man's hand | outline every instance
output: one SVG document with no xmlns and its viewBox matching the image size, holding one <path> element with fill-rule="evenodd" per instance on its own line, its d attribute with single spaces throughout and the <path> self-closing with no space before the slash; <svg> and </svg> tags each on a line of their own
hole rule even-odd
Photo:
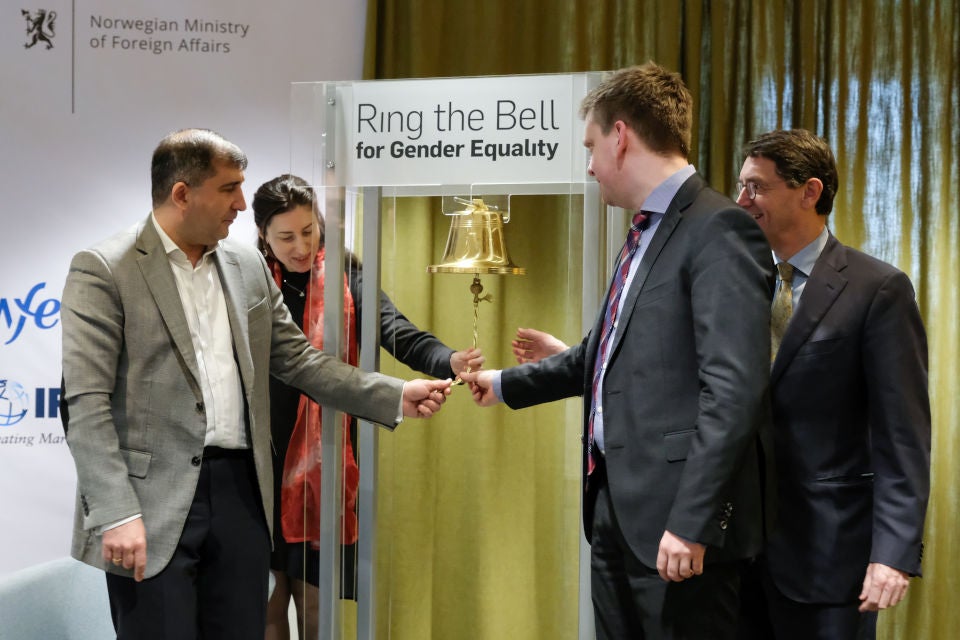
<svg viewBox="0 0 960 640">
<path fill-rule="evenodd" d="M 535 329 L 517 328 L 517 339 L 512 341 L 512 349 L 518 363 L 536 362 L 544 358 L 566 350 L 568 346 L 552 335 Z"/>
<path fill-rule="evenodd" d="M 862 601 L 859 607 L 859 612 L 876 611 L 892 607 L 900 602 L 906 593 L 909 586 L 909 577 L 906 573 L 886 565 L 878 563 L 870 563 L 867 569 L 861 593 L 858 598 Z"/>
<path fill-rule="evenodd" d="M 480 369 L 485 360 L 480 349 L 476 348 L 471 348 L 466 350 L 457 351 L 452 354 L 450 358 L 450 364 L 454 374 L 458 376 L 465 371 L 475 371 Z"/>
<path fill-rule="evenodd" d="M 464 373 L 460 376 L 463 381 L 469 384 L 471 392 L 476 403 L 481 406 L 492 406 L 500 402 L 493 390 L 493 379 L 495 374 L 499 374 L 499 370 L 484 370 L 470 373 Z"/>
<path fill-rule="evenodd" d="M 129 569 L 133 569 L 135 582 L 143 581 L 147 559 L 145 529 L 142 517 L 103 532 L 102 540 L 102 552 L 104 560 L 109 563 Z"/>
<path fill-rule="evenodd" d="M 662 580 L 678 582 L 703 573 L 703 563 L 705 552 L 705 546 L 694 542 L 689 542 L 669 532 L 665 531 L 660 543 L 657 561 L 657 570 Z"/>
<path fill-rule="evenodd" d="M 451 392 L 451 380 L 433 380 L 415 379 L 404 383 L 402 397 L 403 415 L 407 417 L 419 417 L 428 418 L 440 410 L 441 405 L 445 402 L 446 398 Z"/>
</svg>

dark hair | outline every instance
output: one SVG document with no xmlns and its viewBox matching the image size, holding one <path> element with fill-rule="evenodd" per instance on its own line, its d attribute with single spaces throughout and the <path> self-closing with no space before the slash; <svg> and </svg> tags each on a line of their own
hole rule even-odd
<svg viewBox="0 0 960 640">
<path fill-rule="evenodd" d="M 159 144 L 153 154 L 151 166 L 151 184 L 153 206 L 157 207 L 167 200 L 174 185 L 179 182 L 192 186 L 198 186 L 216 173 L 215 162 L 222 162 L 242 170 L 247 168 L 247 157 L 241 149 L 215 132 L 204 129 L 185 129 L 167 135 Z"/>
<path fill-rule="evenodd" d="M 671 72 L 651 61 L 643 65 L 631 67 L 617 71 L 585 96 L 580 107 L 580 117 L 585 118 L 590 113 L 605 135 L 617 120 L 625 122 L 652 151 L 659 153 L 676 152 L 688 158 L 690 152 L 692 124 L 692 97 L 679 74 Z"/>
<path fill-rule="evenodd" d="M 265 235 L 268 224 L 275 215 L 286 213 L 300 206 L 310 207 L 316 215 L 318 221 L 320 246 L 323 246 L 325 234 L 324 219 L 320 213 L 315 193 L 306 180 L 297 176 L 289 174 L 283 174 L 264 183 L 258 188 L 253 198 L 252 205 L 255 223 L 261 234 Z M 266 249 L 266 245 L 262 238 L 258 238 L 258 246 L 262 251 Z"/>
<path fill-rule="evenodd" d="M 806 183 L 810 178 L 816 178 L 822 182 L 823 190 L 816 204 L 816 213 L 826 216 L 830 214 L 838 188 L 838 171 L 832 150 L 824 139 L 804 129 L 777 130 L 766 133 L 747 143 L 743 150 L 745 157 L 758 157 L 770 159 L 775 165 L 777 174 L 791 187 L 796 188 Z"/>
</svg>

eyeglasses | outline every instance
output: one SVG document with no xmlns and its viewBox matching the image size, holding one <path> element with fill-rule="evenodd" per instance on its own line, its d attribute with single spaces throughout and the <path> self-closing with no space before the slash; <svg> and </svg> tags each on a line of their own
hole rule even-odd
<svg viewBox="0 0 960 640">
<path fill-rule="evenodd" d="M 749 200 L 753 201 L 756 197 L 760 186 L 756 183 L 751 181 L 744 183 L 738 180 L 735 185 L 735 193 L 738 199 L 745 189 Z"/>
<path fill-rule="evenodd" d="M 749 200 L 753 201 L 757 197 L 758 193 L 762 193 L 769 189 L 769 185 L 763 185 L 753 181 L 748 181 L 745 183 L 738 180 L 735 185 L 735 192 L 737 199 L 745 189 Z M 782 179 L 776 182 L 785 183 Z"/>
</svg>

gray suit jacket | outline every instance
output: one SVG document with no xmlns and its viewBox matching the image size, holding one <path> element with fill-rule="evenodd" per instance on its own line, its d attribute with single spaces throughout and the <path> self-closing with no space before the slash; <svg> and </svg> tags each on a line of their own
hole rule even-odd
<svg viewBox="0 0 960 640">
<path fill-rule="evenodd" d="M 707 562 L 747 557 L 759 553 L 762 541 L 761 479 L 759 465 L 758 432 L 769 427 L 768 381 L 769 363 L 769 328 L 772 261 L 769 246 L 755 221 L 727 198 L 709 188 L 698 174 L 684 182 L 659 225 L 622 303 L 618 332 L 611 346 L 603 392 L 605 456 L 609 489 L 617 522 L 636 557 L 647 567 L 654 567 L 663 530 L 709 546 Z M 594 366 L 604 309 L 582 344 L 537 363 L 518 366 L 502 372 L 502 390 L 505 402 L 514 409 L 574 395 L 584 395 L 584 433 L 586 437 Z M 586 539 L 591 539 L 595 492 L 588 483 L 583 503 Z"/>
<path fill-rule="evenodd" d="M 132 572 L 104 563 L 96 528 L 142 512 L 147 536 L 147 578 L 156 575 L 167 565 L 178 542 L 197 485 L 207 425 L 194 349 L 171 267 L 157 231 L 148 217 L 145 221 L 73 257 L 63 294 L 61 314 L 63 326 L 64 426 L 79 477 L 72 555 L 84 562 L 124 576 Z M 215 256 L 225 297 L 244 397 L 248 429 L 265 514 L 273 514 L 273 503 L 268 381 L 271 374 L 302 390 L 320 403 L 390 427 L 396 422 L 403 381 L 376 374 L 364 373 L 310 347 L 303 334 L 292 321 L 262 257 L 253 247 L 225 240 L 219 243 Z"/>
</svg>

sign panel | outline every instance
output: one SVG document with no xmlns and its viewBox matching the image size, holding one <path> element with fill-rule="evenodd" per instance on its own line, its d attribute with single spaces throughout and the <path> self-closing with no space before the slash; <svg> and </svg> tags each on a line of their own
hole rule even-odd
<svg viewBox="0 0 960 640">
<path fill-rule="evenodd" d="M 339 114 L 336 156 L 336 181 L 340 185 L 377 186 L 443 185 L 582 182 L 585 178 L 586 157 L 582 145 L 582 124 L 576 113 L 586 89 L 586 74 L 570 75 L 487 77 L 403 81 L 359 82 L 338 87 Z"/>
</svg>

